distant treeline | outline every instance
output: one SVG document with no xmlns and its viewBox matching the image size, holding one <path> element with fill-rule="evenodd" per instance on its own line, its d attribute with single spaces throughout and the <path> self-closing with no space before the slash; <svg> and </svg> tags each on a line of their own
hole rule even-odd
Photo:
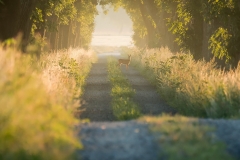
<svg viewBox="0 0 240 160">
<path fill-rule="evenodd" d="M 174 52 L 179 51 L 190 52 L 196 60 L 201 59 L 209 60 L 214 57 L 235 67 L 240 59 L 240 0 L 10 0 L 0 0 L 0 39 L 4 40 L 14 36 L 20 31 L 25 34 L 23 38 L 26 42 L 29 42 L 29 37 L 33 37 L 37 34 L 47 41 L 50 49 L 56 49 L 67 48 L 71 46 L 76 47 L 83 47 L 87 48 L 91 41 L 91 36 L 94 29 L 94 19 L 97 14 L 96 8 L 97 4 L 106 5 L 112 5 L 117 8 L 122 7 L 126 10 L 133 22 L 133 27 L 134 33 L 133 38 L 134 42 L 137 47 L 144 47 L 153 48 L 168 47 Z"/>
<path fill-rule="evenodd" d="M 73 47 L 80 47 L 87 48 L 91 40 L 91 35 L 93 31 L 94 27 L 94 20 L 97 13 L 96 7 L 97 3 L 97 0 L 0 0 L 0 40 L 3 41 L 9 38 L 15 37 L 20 31 L 23 35 L 23 43 L 27 44 L 30 42 L 38 40 L 43 40 L 47 43 L 47 47 L 52 50 Z"/>
</svg>

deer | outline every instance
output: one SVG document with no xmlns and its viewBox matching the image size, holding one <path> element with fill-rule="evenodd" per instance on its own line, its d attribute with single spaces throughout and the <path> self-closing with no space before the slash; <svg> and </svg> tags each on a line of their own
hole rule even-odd
<svg viewBox="0 0 240 160">
<path fill-rule="evenodd" d="M 126 66 L 126 68 L 127 70 L 131 60 L 131 55 L 128 55 L 128 59 L 119 59 L 118 62 L 120 64 L 118 64 L 120 68 L 121 64 L 127 65 Z"/>
</svg>

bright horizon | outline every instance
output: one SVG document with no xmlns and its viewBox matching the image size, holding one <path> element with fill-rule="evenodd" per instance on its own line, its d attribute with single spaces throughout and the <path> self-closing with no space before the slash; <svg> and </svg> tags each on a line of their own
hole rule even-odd
<svg viewBox="0 0 240 160">
<path fill-rule="evenodd" d="M 93 35 L 91 45 L 94 46 L 132 46 L 132 36 L 133 32 L 132 27 L 132 22 L 130 18 L 127 14 L 125 10 L 123 8 L 119 8 L 116 12 L 114 9 L 110 7 L 108 9 L 108 14 L 105 15 L 101 6 L 97 6 L 98 12 L 99 10 L 99 15 L 96 16 L 95 21 L 95 29 L 92 35 Z"/>
<path fill-rule="evenodd" d="M 122 35 L 118 36 L 112 35 L 108 36 L 100 35 L 96 35 L 92 37 L 92 40 L 91 45 L 94 46 L 114 46 L 118 47 L 123 46 L 133 46 L 132 39 L 132 37 L 130 36 L 120 36 Z"/>
<path fill-rule="evenodd" d="M 108 7 L 108 14 L 105 15 L 101 6 L 97 6 L 97 8 L 99 13 L 100 14 L 96 16 L 95 21 L 95 28 L 93 34 L 94 36 L 99 35 L 125 35 L 130 36 L 133 34 L 132 23 L 131 19 L 123 8 L 119 8 L 116 12 L 112 7 Z"/>
</svg>

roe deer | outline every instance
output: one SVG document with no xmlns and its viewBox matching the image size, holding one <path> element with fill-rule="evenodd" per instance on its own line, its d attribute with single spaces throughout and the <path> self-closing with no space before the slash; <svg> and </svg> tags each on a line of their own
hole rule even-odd
<svg viewBox="0 0 240 160">
<path fill-rule="evenodd" d="M 118 60 L 119 64 L 119 68 L 121 65 L 121 64 L 125 64 L 127 69 L 128 69 L 128 67 L 130 63 L 131 59 L 131 55 L 128 55 L 128 59 L 120 59 Z"/>
</svg>

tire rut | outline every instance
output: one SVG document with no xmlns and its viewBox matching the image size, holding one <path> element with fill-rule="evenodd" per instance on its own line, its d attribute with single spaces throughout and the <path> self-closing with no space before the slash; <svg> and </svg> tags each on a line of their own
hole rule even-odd
<svg viewBox="0 0 240 160">
<path fill-rule="evenodd" d="M 110 84 L 108 80 L 107 63 L 106 58 L 99 58 L 98 62 L 94 64 L 93 65 L 88 77 L 86 81 L 85 91 L 84 94 L 81 99 L 81 105 L 80 109 L 82 110 L 80 117 L 82 119 L 88 119 L 91 121 L 111 121 L 115 120 L 111 107 L 111 99 L 110 92 L 111 88 Z"/>
</svg>

